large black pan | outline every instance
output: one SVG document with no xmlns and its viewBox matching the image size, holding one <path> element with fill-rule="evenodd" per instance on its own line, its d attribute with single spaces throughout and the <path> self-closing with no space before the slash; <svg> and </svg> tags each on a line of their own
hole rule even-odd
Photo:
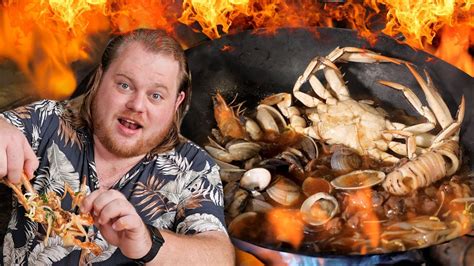
<svg viewBox="0 0 474 266">
<path fill-rule="evenodd" d="M 351 46 L 367 48 L 383 54 L 413 62 L 420 73 L 427 70 L 454 116 L 463 94 L 466 99 L 466 112 L 461 132 L 461 141 L 468 157 L 474 158 L 474 123 L 473 119 L 474 107 L 474 80 L 468 75 L 451 65 L 424 52 L 415 50 L 386 36 L 380 36 L 374 46 L 357 36 L 356 32 L 344 29 L 327 28 L 317 29 L 282 29 L 273 34 L 264 34 L 260 32 L 245 32 L 234 35 L 228 35 L 220 39 L 210 41 L 186 51 L 193 79 L 193 99 L 190 109 L 183 122 L 182 133 L 189 138 L 199 144 L 204 144 L 211 128 L 215 126 L 212 109 L 211 96 L 218 88 L 228 100 L 238 94 L 237 101 L 247 100 L 245 106 L 251 108 L 264 96 L 283 91 L 290 92 L 296 79 L 305 69 L 310 60 L 316 56 L 324 56 L 338 46 Z M 402 108 L 412 115 L 418 115 L 401 93 L 379 84 L 377 81 L 382 79 L 401 83 L 413 89 L 426 105 L 425 98 L 415 80 L 405 66 L 400 66 L 393 64 L 373 64 L 349 63 L 342 66 L 352 96 L 357 99 L 378 99 L 384 108 Z M 391 261 L 394 257 L 378 256 L 368 256 L 357 259 L 358 263 L 385 263 Z M 244 249 L 253 252 L 259 247 L 244 241 L 234 240 L 235 244 Z M 335 262 L 343 262 L 345 257 L 338 257 Z M 321 254 L 305 254 L 311 256 L 317 257 Z M 348 256 L 346 262 L 355 259 Z"/>
</svg>

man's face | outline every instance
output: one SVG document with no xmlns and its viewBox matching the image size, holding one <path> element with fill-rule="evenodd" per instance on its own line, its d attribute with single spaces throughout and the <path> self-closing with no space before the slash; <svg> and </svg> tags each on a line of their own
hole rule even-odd
<svg viewBox="0 0 474 266">
<path fill-rule="evenodd" d="M 111 64 L 103 76 L 102 81 L 92 104 L 92 115 L 95 144 L 102 146 L 114 155 L 121 157 L 132 157 L 146 154 L 163 140 L 172 125 L 176 110 L 184 98 L 184 92 L 178 93 L 178 82 L 179 64 L 173 57 L 165 55 L 152 53 L 144 50 L 140 43 L 132 43 L 123 48 L 119 55 Z"/>
</svg>

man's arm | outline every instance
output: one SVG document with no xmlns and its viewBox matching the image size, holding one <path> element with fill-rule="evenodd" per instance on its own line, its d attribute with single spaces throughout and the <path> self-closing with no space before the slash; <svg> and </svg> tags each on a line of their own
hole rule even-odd
<svg viewBox="0 0 474 266">
<path fill-rule="evenodd" d="M 226 233 L 222 232 L 214 231 L 205 232 L 193 235 L 181 235 L 165 230 L 160 230 L 165 242 L 158 253 L 154 260 L 146 265 L 235 265 L 235 260 L 234 249 Z"/>
<path fill-rule="evenodd" d="M 152 243 L 151 237 L 145 224 L 132 205 L 123 194 L 116 190 L 103 190 L 99 189 L 88 195 L 84 200 L 81 206 L 81 211 L 92 213 L 96 225 L 107 242 L 120 248 L 121 252 L 127 257 L 133 259 L 137 259 L 141 258 L 147 254 L 151 247 Z M 161 232 L 165 241 L 158 254 L 149 265 L 201 265 L 233 265 L 234 261 L 234 252 L 228 236 L 224 232 L 212 231 L 205 232 L 192 235 L 180 235 L 168 231 L 162 230 Z"/>
</svg>

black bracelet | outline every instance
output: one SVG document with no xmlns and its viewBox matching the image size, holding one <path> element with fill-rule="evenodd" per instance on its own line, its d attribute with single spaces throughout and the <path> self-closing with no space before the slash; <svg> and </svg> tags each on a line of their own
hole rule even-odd
<svg viewBox="0 0 474 266">
<path fill-rule="evenodd" d="M 146 225 L 148 230 L 151 236 L 152 244 L 152 245 L 149 251 L 146 255 L 139 259 L 135 259 L 134 261 L 142 265 L 151 261 L 155 258 L 162 245 L 163 245 L 165 241 L 160 232 L 157 228 L 151 225 L 147 224 Z"/>
</svg>

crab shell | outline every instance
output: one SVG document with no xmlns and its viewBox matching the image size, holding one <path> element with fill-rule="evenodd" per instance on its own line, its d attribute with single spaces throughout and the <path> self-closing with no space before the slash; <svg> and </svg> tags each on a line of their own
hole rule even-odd
<svg viewBox="0 0 474 266">
<path fill-rule="evenodd" d="M 302 215 L 303 220 L 309 224 L 314 226 L 318 226 L 326 223 L 334 217 L 339 211 L 339 205 L 337 200 L 332 196 L 328 194 L 323 192 L 319 192 L 309 197 L 305 200 L 301 206 L 300 211 Z"/>
</svg>

